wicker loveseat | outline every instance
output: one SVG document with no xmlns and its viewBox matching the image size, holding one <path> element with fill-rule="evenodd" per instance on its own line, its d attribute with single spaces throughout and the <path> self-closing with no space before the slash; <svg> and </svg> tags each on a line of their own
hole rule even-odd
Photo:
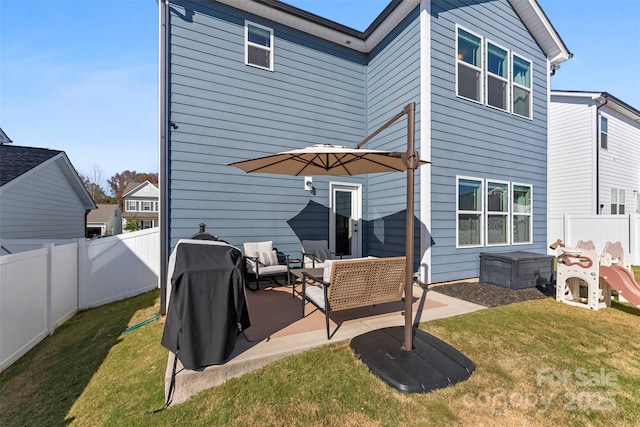
<svg viewBox="0 0 640 427">
<path fill-rule="evenodd" d="M 402 300 L 404 289 L 406 261 L 406 257 L 394 257 L 392 258 L 367 258 L 340 260 L 330 260 L 326 262 L 322 280 L 305 273 L 303 275 L 301 295 L 302 299 L 302 314 L 304 318 L 305 305 L 308 301 L 325 313 L 328 340 L 332 337 L 329 326 L 329 316 L 331 312 L 393 302 Z"/>
</svg>

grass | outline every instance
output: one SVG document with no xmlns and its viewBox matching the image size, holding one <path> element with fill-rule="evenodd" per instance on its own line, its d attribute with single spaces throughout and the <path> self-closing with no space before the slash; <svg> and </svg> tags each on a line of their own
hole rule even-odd
<svg viewBox="0 0 640 427">
<path fill-rule="evenodd" d="M 467 381 L 426 394 L 411 395 L 398 392 L 377 379 L 355 357 L 347 344 L 333 344 L 284 359 L 197 395 L 186 402 L 149 416 L 144 412 L 161 407 L 164 402 L 164 375 L 168 353 L 159 344 L 164 324 L 157 320 L 120 336 L 124 329 L 151 317 L 158 309 L 158 292 L 154 292 L 79 313 L 0 375 L 0 426 L 112 425 L 125 426 L 165 425 L 374 426 L 452 425 L 469 426 L 508 425 L 531 426 L 545 425 L 624 426 L 640 425 L 640 316 L 640 310 L 613 301 L 612 308 L 594 311 L 568 306 L 549 299 L 513 304 L 422 324 L 421 328 L 453 345 L 475 362 L 477 369 Z M 640 280 L 640 268 L 633 269 Z"/>
</svg>

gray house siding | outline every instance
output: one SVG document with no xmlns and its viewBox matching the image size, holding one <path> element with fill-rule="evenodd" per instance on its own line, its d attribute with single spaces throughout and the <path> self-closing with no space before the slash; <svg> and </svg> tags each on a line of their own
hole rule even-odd
<svg viewBox="0 0 640 427">
<path fill-rule="evenodd" d="M 402 110 L 410 102 L 416 102 L 416 141 L 419 141 L 420 81 L 420 43 L 419 8 L 417 8 L 372 51 L 367 71 L 367 123 L 368 133 L 372 132 Z M 376 256 L 405 255 L 406 181 L 406 173 L 369 174 L 364 192 L 366 220 L 363 248 L 366 254 Z M 404 116 L 391 127 L 369 142 L 366 148 L 405 152 L 407 132 L 406 126 L 407 120 Z M 415 173 L 415 216 L 419 219 L 419 174 Z M 415 253 L 419 256 L 419 238 Z M 419 236 L 418 220 L 415 235 Z"/>
<path fill-rule="evenodd" d="M 443 1 L 433 0 L 431 22 L 432 31 L 432 106 L 432 240 L 432 281 L 437 282 L 475 277 L 479 274 L 479 254 L 483 252 L 499 252 L 521 250 L 546 253 L 546 188 L 547 74 L 546 57 L 506 0 L 492 1 Z M 456 23 L 533 61 L 533 119 L 529 120 L 460 98 L 456 97 L 455 42 Z M 470 248 L 456 248 L 456 179 L 457 175 L 530 184 L 533 188 L 533 244 Z"/>
<path fill-rule="evenodd" d="M 314 178 L 315 193 L 303 190 L 303 178 L 260 174 L 247 174 L 226 164 L 231 162 L 320 143 L 351 145 L 365 136 L 365 56 L 281 25 L 218 3 L 178 1 L 172 3 L 170 17 L 170 121 L 176 124 L 169 134 L 170 206 L 170 246 L 198 231 L 198 223 L 205 222 L 208 231 L 239 247 L 244 241 L 273 240 L 277 248 L 292 255 L 299 255 L 301 238 L 326 238 L 328 231 L 328 179 Z M 274 29 L 274 72 L 244 65 L 244 19 Z M 363 183 L 362 177 L 343 180 Z"/>
<path fill-rule="evenodd" d="M 80 238 L 85 237 L 85 221 L 86 207 L 71 186 L 56 160 L 52 159 L 36 169 L 8 184 L 2 187 L 2 201 L 0 205 L 0 238 L 7 239 L 57 239 Z"/>
</svg>

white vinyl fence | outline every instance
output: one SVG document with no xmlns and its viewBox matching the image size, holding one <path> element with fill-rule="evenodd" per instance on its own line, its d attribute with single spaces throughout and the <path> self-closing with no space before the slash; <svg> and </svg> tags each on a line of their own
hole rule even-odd
<svg viewBox="0 0 640 427">
<path fill-rule="evenodd" d="M 34 245 L 41 247 L 37 249 L 0 256 L 0 372 L 4 370 L 81 309 L 94 307 L 140 294 L 159 287 L 159 228 L 155 228 L 92 240 L 79 239 L 72 243 L 1 240 L 2 246 L 13 253 Z"/>
<path fill-rule="evenodd" d="M 549 244 L 561 238 L 567 246 L 575 246 L 579 240 L 592 240 L 597 251 L 601 252 L 608 241 L 614 242 L 619 241 L 625 250 L 630 253 L 632 265 L 640 265 L 640 215 L 550 215 L 548 221 L 548 240 Z M 549 249 L 549 254 L 556 254 Z"/>
</svg>

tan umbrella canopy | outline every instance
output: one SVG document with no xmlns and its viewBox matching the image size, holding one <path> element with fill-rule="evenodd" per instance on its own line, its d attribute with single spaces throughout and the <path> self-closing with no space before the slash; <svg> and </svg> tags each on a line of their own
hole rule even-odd
<svg viewBox="0 0 640 427">
<path fill-rule="evenodd" d="M 258 158 L 231 163 L 230 165 L 237 167 L 249 173 L 260 173 L 279 174 L 297 176 L 327 175 L 338 176 L 347 176 L 383 172 L 399 172 L 407 170 L 407 166 L 404 160 L 405 153 L 376 150 L 371 150 L 326 144 L 318 144 L 306 148 L 293 150 Z M 428 162 L 420 161 L 421 165 Z"/>
<path fill-rule="evenodd" d="M 415 148 L 415 102 L 406 105 L 402 111 L 393 117 L 353 148 L 322 144 L 228 164 L 250 173 L 262 173 L 298 176 L 326 175 L 335 176 L 349 176 L 363 174 L 386 172 L 407 172 L 406 242 L 405 309 L 405 322 L 402 346 L 402 352 L 405 356 L 414 353 L 412 315 L 414 240 L 413 220 L 414 216 L 414 191 L 415 169 L 430 162 L 420 160 Z M 426 391 L 420 382 L 415 390 L 404 387 L 404 378 L 397 380 L 389 377 L 406 377 L 406 371 L 423 370 L 423 365 L 411 357 L 385 357 L 381 360 L 372 360 L 368 363 L 369 367 L 389 383 L 404 391 Z M 397 152 L 361 149 L 363 145 L 405 115 L 407 116 L 407 152 Z M 387 359 L 396 359 L 405 365 L 397 369 L 388 367 Z M 364 346 L 377 343 L 378 337 L 365 340 Z M 371 365 L 386 365 L 375 367 Z"/>
</svg>

